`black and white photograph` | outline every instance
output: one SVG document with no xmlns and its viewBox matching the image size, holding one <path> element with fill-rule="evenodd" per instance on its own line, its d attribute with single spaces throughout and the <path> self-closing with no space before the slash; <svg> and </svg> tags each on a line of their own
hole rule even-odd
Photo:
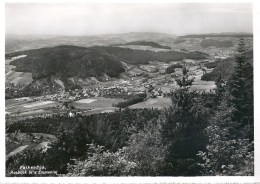
<svg viewBox="0 0 260 184">
<path fill-rule="evenodd" d="M 254 56 L 253 5 L 249 3 L 107 3 L 82 2 L 77 3 L 71 1 L 62 3 L 33 3 L 5 2 L 5 111 L 4 133 L 6 147 L 1 149 L 5 156 L 5 177 L 97 177 L 106 176 L 117 177 L 128 176 L 151 177 L 189 177 L 228 176 L 255 176 L 254 102 Z"/>
</svg>

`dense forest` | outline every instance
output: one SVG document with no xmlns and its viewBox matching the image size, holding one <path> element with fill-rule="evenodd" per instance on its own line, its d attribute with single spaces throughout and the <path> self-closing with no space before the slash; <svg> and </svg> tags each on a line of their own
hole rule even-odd
<svg viewBox="0 0 260 184">
<path fill-rule="evenodd" d="M 132 64 L 146 64 L 150 61 L 157 61 L 161 62 L 178 61 L 184 59 L 193 59 L 195 60 L 200 59 L 204 59 L 208 58 L 208 54 L 201 52 L 195 51 L 189 52 L 171 51 L 163 52 L 165 51 L 157 52 L 146 50 L 137 50 L 126 48 L 114 47 L 97 46 L 91 48 L 113 55 L 127 63 Z"/>
<path fill-rule="evenodd" d="M 189 76 L 188 68 L 183 67 L 181 76 L 175 79 L 179 88 L 171 92 L 172 106 L 164 110 L 148 109 L 137 110 L 121 109 L 113 113 L 99 114 L 88 116 L 79 115 L 72 117 L 53 115 L 52 117 L 38 118 L 17 121 L 7 120 L 6 125 L 6 132 L 10 133 L 21 132 L 29 133 L 34 132 L 42 132 L 56 135 L 58 141 L 53 143 L 47 151 L 42 150 L 22 152 L 9 158 L 6 162 L 6 175 L 11 177 L 10 170 L 17 170 L 22 165 L 43 165 L 49 170 L 57 170 L 60 176 L 214 176 L 218 175 L 225 176 L 243 176 L 254 175 L 254 129 L 253 106 L 253 65 L 246 56 L 245 43 L 241 40 L 235 59 L 236 64 L 232 73 L 228 80 L 224 81 L 220 72 L 215 80 L 216 88 L 214 92 L 208 93 L 190 90 L 194 79 Z"/>
<path fill-rule="evenodd" d="M 176 68 L 180 68 L 184 67 L 180 64 L 179 63 L 171 65 L 166 68 L 165 72 L 169 74 L 170 73 L 174 73 Z"/>
<path fill-rule="evenodd" d="M 112 56 L 89 49 L 83 47 L 71 46 L 59 46 L 51 48 L 45 48 L 21 52 L 20 54 L 24 54 L 28 56 L 11 62 L 11 64 L 16 66 L 16 71 L 26 72 L 30 72 L 33 74 L 33 78 L 37 79 L 55 75 L 61 78 L 65 78 L 74 76 L 83 77 L 98 77 L 105 73 L 111 77 L 115 77 L 125 70 L 124 69 L 120 61 L 116 57 Z"/>
<path fill-rule="evenodd" d="M 145 93 L 140 93 L 142 94 L 133 95 L 135 96 L 131 97 L 128 99 L 122 102 L 120 102 L 117 104 L 113 104 L 113 106 L 121 108 L 125 108 L 137 103 L 145 101 L 147 97 L 147 94 Z"/>
</svg>

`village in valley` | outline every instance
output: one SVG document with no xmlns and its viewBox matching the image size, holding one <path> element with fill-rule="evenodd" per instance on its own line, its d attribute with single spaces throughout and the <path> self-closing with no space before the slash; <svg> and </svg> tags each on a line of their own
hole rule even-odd
<svg viewBox="0 0 260 184">
<path fill-rule="evenodd" d="M 235 53 L 234 47 L 218 48 L 212 46 L 202 49 L 198 43 L 200 39 L 193 40 L 193 38 L 177 45 L 179 50 L 176 50 L 177 43 L 174 47 L 175 51 L 179 51 L 183 48 L 188 49 L 193 49 L 190 51 L 202 50 L 210 56 L 206 59 L 195 60 L 189 59 L 185 59 L 178 61 L 165 62 L 151 61 L 147 64 L 132 65 L 124 63 L 126 70 L 117 78 L 110 77 L 105 75 L 102 81 L 98 81 L 95 77 L 90 77 L 83 79 L 70 79 L 76 81 L 79 87 L 76 86 L 74 89 L 65 89 L 61 81 L 56 79 L 56 87 L 52 90 L 44 89 L 46 92 L 39 96 L 32 96 L 10 99 L 6 99 L 6 114 L 12 116 L 19 114 L 22 118 L 24 116 L 51 115 L 49 114 L 64 112 L 72 114 L 74 112 L 91 114 L 96 112 L 95 109 L 99 112 L 105 112 L 117 109 L 116 103 L 126 100 L 138 94 L 146 94 L 144 101 L 149 101 L 149 99 L 153 99 L 149 105 L 145 106 L 143 101 L 128 108 L 163 108 L 167 107 L 171 104 L 170 99 L 166 96 L 173 90 L 177 88 L 175 78 L 181 75 L 183 66 L 188 67 L 190 76 L 194 77 L 194 81 L 192 89 L 208 92 L 212 92 L 215 86 L 214 81 L 204 81 L 200 79 L 205 73 L 209 73 L 215 68 L 208 68 L 206 65 L 213 62 L 218 58 L 225 59 L 231 56 Z M 32 82 L 32 74 L 27 72 L 15 72 L 15 66 L 9 64 L 12 61 L 26 57 L 26 55 L 19 55 L 6 60 L 6 93 L 19 94 L 21 89 L 28 85 Z M 167 72 L 167 68 L 172 65 L 177 66 L 172 73 Z M 91 106 L 96 100 L 100 101 L 104 100 L 105 104 Z M 155 48 L 143 46 L 142 49 L 152 50 L 154 53 L 159 51 Z M 94 102 L 82 104 L 82 99 L 93 99 Z M 252 46 L 252 39 L 248 38 L 246 43 Z M 233 40 L 237 44 L 238 38 L 228 38 Z M 139 49 L 139 46 L 132 45 L 131 48 Z M 68 108 L 73 106 L 73 112 Z M 77 108 L 79 103 L 81 108 Z M 13 104 L 16 104 L 14 108 Z"/>
</svg>

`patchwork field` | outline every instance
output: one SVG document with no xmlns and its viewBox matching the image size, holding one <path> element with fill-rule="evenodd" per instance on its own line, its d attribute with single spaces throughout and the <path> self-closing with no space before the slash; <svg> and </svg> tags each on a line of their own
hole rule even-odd
<svg viewBox="0 0 260 184">
<path fill-rule="evenodd" d="M 28 108 L 41 107 L 45 107 L 51 104 L 54 104 L 56 102 L 52 101 L 39 101 L 31 103 L 29 105 L 25 105 L 22 107 Z"/>
<path fill-rule="evenodd" d="M 171 106 L 171 100 L 172 99 L 163 97 L 160 97 L 156 98 L 151 98 L 146 101 L 135 104 L 129 107 L 131 109 L 137 109 L 150 108 L 154 108 L 158 109 L 169 108 L 167 107 Z"/>
<path fill-rule="evenodd" d="M 36 115 L 52 113 L 52 111 L 45 108 L 50 108 L 60 103 L 53 101 L 43 101 L 29 102 L 21 100 L 9 99 L 7 100 L 6 101 L 6 105 L 5 110 L 7 114 L 19 113 L 20 116 L 25 116 Z"/>
<path fill-rule="evenodd" d="M 52 113 L 54 112 L 52 110 L 38 109 L 39 110 L 34 110 L 20 113 L 20 116 L 31 116 L 42 115 Z"/>
<path fill-rule="evenodd" d="M 78 101 L 72 102 L 72 105 L 77 108 L 82 109 L 86 109 L 103 108 L 112 107 L 113 104 L 118 103 L 124 101 L 123 99 L 119 99 L 105 98 L 100 97 L 100 98 L 83 99 L 82 99 Z"/>
<path fill-rule="evenodd" d="M 32 77 L 32 73 L 24 72 L 8 71 L 10 72 L 7 72 L 5 76 L 6 78 L 6 83 L 22 84 L 28 84 L 32 82 L 33 81 Z M 13 67 L 8 66 L 11 68 Z"/>
<path fill-rule="evenodd" d="M 16 66 L 12 65 L 10 65 L 10 62 L 22 57 L 26 57 L 26 55 L 22 55 L 14 58 L 5 60 L 5 77 L 6 83 L 23 84 L 28 84 L 32 82 L 33 81 L 32 77 L 32 73 L 26 72 L 18 72 L 14 71 L 14 70 Z"/>
<path fill-rule="evenodd" d="M 24 100 L 21 99 L 23 98 L 19 98 L 15 99 L 6 99 L 5 102 L 5 107 L 10 107 L 19 105 L 23 104 L 27 104 L 28 102 Z"/>
<path fill-rule="evenodd" d="M 6 136 L 6 154 L 7 154 L 6 158 L 7 158 L 16 154 L 22 151 L 31 150 L 35 150 L 47 148 L 49 143 L 57 141 L 57 139 L 54 135 L 42 133 L 33 133 L 29 134 L 25 133 L 7 133 Z"/>
<path fill-rule="evenodd" d="M 112 112 L 118 109 L 117 107 L 113 107 L 113 104 L 116 104 L 125 100 L 121 99 L 103 98 L 92 98 L 90 99 L 82 99 L 78 101 L 72 102 L 71 105 L 72 105 L 76 108 L 82 110 L 88 110 L 83 113 L 87 115 L 91 114 L 108 112 Z"/>
</svg>

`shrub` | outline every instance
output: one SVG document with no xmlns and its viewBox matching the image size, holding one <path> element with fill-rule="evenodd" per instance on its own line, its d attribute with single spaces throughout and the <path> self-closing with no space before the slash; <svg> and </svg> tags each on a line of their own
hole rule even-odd
<svg viewBox="0 0 260 184">
<path fill-rule="evenodd" d="M 165 72 L 166 72 L 167 74 L 174 73 L 176 68 L 182 68 L 182 65 L 180 64 L 174 64 L 166 68 Z"/>
<path fill-rule="evenodd" d="M 136 166 L 136 163 L 129 161 L 125 156 L 125 150 L 121 149 L 115 153 L 103 150 L 105 149 L 101 146 L 97 146 L 92 144 L 90 144 L 90 149 L 93 152 L 89 151 L 89 156 L 86 160 L 82 161 L 76 160 L 74 165 L 69 165 L 68 168 L 68 172 L 67 176 L 127 176 L 132 174 L 133 173 Z"/>
</svg>

